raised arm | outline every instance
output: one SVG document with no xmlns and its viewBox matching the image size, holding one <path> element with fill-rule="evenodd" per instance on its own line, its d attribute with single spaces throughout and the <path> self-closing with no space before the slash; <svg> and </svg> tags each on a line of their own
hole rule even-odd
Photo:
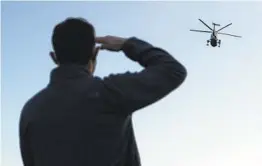
<svg viewBox="0 0 262 166">
<path fill-rule="evenodd" d="M 137 62 L 145 68 L 140 72 L 131 73 L 129 72 L 122 74 L 110 75 L 104 78 L 103 83 L 105 87 L 105 91 L 107 98 L 107 102 L 116 108 L 116 111 L 120 111 L 122 113 L 128 114 L 132 113 L 137 110 L 147 106 L 155 102 L 164 97 L 172 91 L 180 86 L 183 82 L 187 76 L 187 72 L 184 66 L 175 59 L 167 52 L 160 48 L 155 47 L 148 43 L 137 38 L 134 37 L 127 40 L 123 45 L 122 49 L 126 56 L 132 60 Z"/>
</svg>

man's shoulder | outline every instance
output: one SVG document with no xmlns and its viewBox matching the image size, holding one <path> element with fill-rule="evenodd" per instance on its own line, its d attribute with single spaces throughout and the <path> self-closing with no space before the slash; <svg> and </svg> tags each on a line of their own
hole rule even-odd
<svg viewBox="0 0 262 166">
<path fill-rule="evenodd" d="M 31 107 L 41 100 L 41 98 L 42 98 L 44 97 L 47 90 L 47 88 L 44 88 L 40 90 L 34 94 L 29 98 L 27 100 L 24 105 L 23 110 L 29 109 Z"/>
<path fill-rule="evenodd" d="M 44 88 L 37 92 L 26 101 L 22 108 L 20 118 L 21 118 L 21 122 L 25 123 L 24 122 L 26 121 L 27 122 L 32 118 L 32 114 L 34 111 L 39 102 L 43 97 L 46 90 L 46 88 Z"/>
</svg>

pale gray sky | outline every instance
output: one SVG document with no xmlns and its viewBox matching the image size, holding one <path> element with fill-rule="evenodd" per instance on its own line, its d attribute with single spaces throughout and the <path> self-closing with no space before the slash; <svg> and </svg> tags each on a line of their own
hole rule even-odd
<svg viewBox="0 0 262 166">
<path fill-rule="evenodd" d="M 47 84 L 49 79 L 49 73 L 54 66 L 47 53 L 52 49 L 50 39 L 53 26 L 67 17 L 72 16 L 83 16 L 95 25 L 98 35 L 104 35 L 135 36 L 148 41 L 157 46 L 163 47 L 188 68 L 188 77 L 184 84 L 170 95 L 157 103 L 135 113 L 134 117 L 135 129 L 143 166 L 262 166 L 262 160 L 262 53 L 261 49 L 262 25 L 261 21 L 262 11 L 262 2 L 224 2 L 130 2 L 80 2 L 76 3 L 62 2 L 2 2 L 2 105 L 2 166 L 21 166 L 18 133 L 18 122 L 21 108 L 28 99 Z M 120 53 L 115 54 L 103 52 L 99 54 L 99 60 L 96 75 L 103 77 L 112 72 L 139 71 L 141 67 L 128 59 Z M 240 39 L 227 36 L 218 36 L 222 41 L 221 48 L 206 47 L 206 42 L 210 34 L 190 32 L 190 28 L 207 30 L 205 26 L 199 22 L 198 17 L 210 24 L 214 22 L 224 25 L 233 22 L 232 26 L 222 31 L 244 36 Z"/>
</svg>

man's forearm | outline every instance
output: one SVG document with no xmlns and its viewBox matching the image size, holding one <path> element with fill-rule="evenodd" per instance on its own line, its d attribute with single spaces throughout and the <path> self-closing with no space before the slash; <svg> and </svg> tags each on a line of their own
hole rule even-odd
<svg viewBox="0 0 262 166">
<path fill-rule="evenodd" d="M 178 70 L 182 72 L 186 75 L 187 72 L 185 67 L 167 52 L 161 48 L 155 47 L 151 44 L 149 43 L 134 37 L 132 37 L 127 40 L 123 47 L 123 50 L 127 57 L 128 57 L 132 60 L 137 62 L 144 67 L 146 67 L 158 65 L 167 65 L 171 67 L 171 69 L 175 69 L 176 71 Z"/>
</svg>

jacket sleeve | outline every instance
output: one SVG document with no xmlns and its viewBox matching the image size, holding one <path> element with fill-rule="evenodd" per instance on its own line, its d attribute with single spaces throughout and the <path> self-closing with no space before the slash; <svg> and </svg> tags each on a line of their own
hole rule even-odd
<svg viewBox="0 0 262 166">
<path fill-rule="evenodd" d="M 119 113 L 130 114 L 137 110 L 147 106 L 161 99 L 167 95 L 172 91 L 180 86 L 186 78 L 187 74 L 186 68 L 169 54 L 169 53 L 162 49 L 154 46 L 144 41 L 134 37 L 127 40 L 123 47 L 123 50 L 126 56 L 132 60 L 137 62 L 145 68 L 141 71 L 132 73 L 128 72 L 121 74 L 109 75 L 103 79 L 103 83 L 105 88 L 107 99 L 106 101 L 118 111 Z"/>
</svg>

